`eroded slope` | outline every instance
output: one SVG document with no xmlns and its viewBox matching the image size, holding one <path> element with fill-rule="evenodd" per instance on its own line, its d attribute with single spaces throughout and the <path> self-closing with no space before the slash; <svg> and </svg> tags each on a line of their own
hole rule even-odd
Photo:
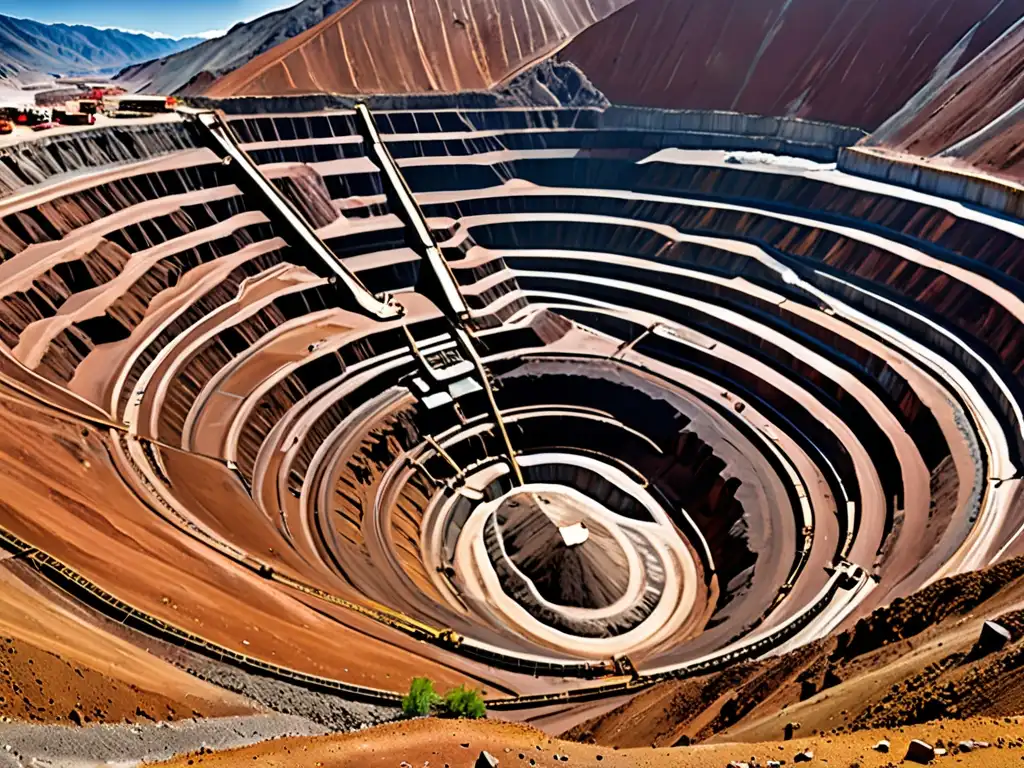
<svg viewBox="0 0 1024 768">
<path fill-rule="evenodd" d="M 856 732 L 874 728 L 896 728 L 942 718 L 955 720 L 983 716 L 1001 717 L 1020 713 L 1024 707 L 1021 695 L 1023 648 L 1021 642 L 1024 559 L 1018 558 L 986 570 L 942 580 L 904 600 L 898 600 L 866 617 L 846 632 L 778 657 L 741 665 L 714 676 L 656 686 L 610 712 L 572 729 L 566 736 L 580 741 L 618 747 L 665 746 L 703 742 L 782 740 L 788 723 L 798 723 L 803 734 L 819 732 Z M 1010 628 L 1018 642 L 1003 650 L 987 655 L 974 648 L 984 621 L 993 618 Z"/>
<path fill-rule="evenodd" d="M 270 13 L 248 22 L 236 24 L 225 35 L 206 41 L 179 53 L 154 59 L 128 67 L 118 74 L 117 79 L 124 87 L 148 93 L 163 94 L 186 94 L 199 93 L 219 76 L 243 65 L 260 54 L 309 29 L 348 4 L 352 0 L 304 0 L 296 5 Z"/>
<path fill-rule="evenodd" d="M 629 0 L 563 0 L 553 3 L 529 0 L 520 4 L 494 0 L 475 2 L 460 0 L 401 2 L 394 0 L 362 0 L 325 19 L 321 24 L 267 52 L 212 84 L 204 93 L 212 97 L 320 93 L 398 93 L 487 89 L 545 56 L 583 29 L 623 6 Z"/>
<path fill-rule="evenodd" d="M 26 562 L 11 558 L 0 561 L 0 714 L 20 720 L 74 724 L 172 719 L 200 716 L 223 716 L 253 712 L 253 708 L 241 699 L 193 677 L 128 642 L 84 620 L 82 612 L 71 609 L 39 580 Z"/>
<path fill-rule="evenodd" d="M 792 0 L 638 0 L 580 35 L 559 54 L 578 65 L 613 103 L 669 108 L 719 109 L 767 115 L 789 115 L 869 128 L 879 125 L 941 69 L 950 70 L 984 48 L 1020 16 L 1019 4 L 988 0 L 956 0 L 940 3 L 930 0 Z"/>
<path fill-rule="evenodd" d="M 925 88 L 864 141 L 861 145 L 928 157 L 935 162 L 962 167 L 970 166 L 1024 183 L 1024 14 L 1017 24 L 947 80 Z"/>
</svg>

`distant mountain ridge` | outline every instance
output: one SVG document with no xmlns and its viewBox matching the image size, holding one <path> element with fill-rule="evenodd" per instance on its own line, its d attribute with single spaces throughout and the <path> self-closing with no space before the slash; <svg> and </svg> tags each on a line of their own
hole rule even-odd
<svg viewBox="0 0 1024 768">
<path fill-rule="evenodd" d="M 19 80 L 32 73 L 79 75 L 113 73 L 128 65 L 181 51 L 203 41 L 199 38 L 169 39 L 111 29 L 102 29 L 81 25 L 51 24 L 0 15 L 0 79 Z"/>
<path fill-rule="evenodd" d="M 149 93 L 189 95 L 202 92 L 217 77 L 240 67 L 262 53 L 310 29 L 338 11 L 351 4 L 354 0 L 304 0 L 293 7 L 269 13 L 250 22 L 235 24 L 224 36 L 206 41 L 187 50 L 171 55 L 164 54 L 159 58 L 126 68 L 116 76 L 125 88 Z"/>
</svg>

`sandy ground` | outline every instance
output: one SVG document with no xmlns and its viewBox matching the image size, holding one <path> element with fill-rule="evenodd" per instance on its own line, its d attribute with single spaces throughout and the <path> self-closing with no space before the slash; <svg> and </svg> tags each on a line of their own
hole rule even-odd
<svg viewBox="0 0 1024 768">
<path fill-rule="evenodd" d="M 392 630 L 383 629 L 382 640 L 364 635 L 360 629 L 371 623 L 338 608 L 338 620 L 307 606 L 292 592 L 247 572 L 224 558 L 210 556 L 209 551 L 160 519 L 133 496 L 115 473 L 104 437 L 70 419 L 62 418 L 5 390 L 0 393 L 0 412 L 9 428 L 0 432 L 0 523 L 16 535 L 74 565 L 95 582 L 108 587 L 132 605 L 237 650 L 309 672 L 350 680 L 359 684 L 406 689 L 412 676 L 425 673 L 447 687 L 467 680 L 452 668 L 425 659 L 420 653 L 435 655 L 435 648 L 411 641 Z"/>
<path fill-rule="evenodd" d="M 0 564 L 0 715 L 28 721 L 75 723 L 168 720 L 187 717 L 247 714 L 255 709 L 243 699 L 195 678 L 135 646 L 81 620 L 33 590 L 14 572 L 26 566 L 10 559 Z"/>
<path fill-rule="evenodd" d="M 848 766 L 856 762 L 864 768 L 879 768 L 901 760 L 912 737 L 955 744 L 960 740 L 988 741 L 992 747 L 945 758 L 947 763 L 968 767 L 1020 765 L 1024 751 L 1024 728 L 1018 720 L 977 719 L 952 723 L 929 723 L 904 732 L 866 731 L 840 737 L 817 736 L 784 743 L 725 744 L 665 749 L 614 750 L 552 739 L 529 727 L 497 721 L 476 722 L 429 719 L 388 725 L 357 733 L 308 739 L 285 739 L 221 753 L 181 756 L 167 765 L 242 766 L 367 766 L 430 766 L 456 768 L 472 765 L 482 749 L 498 758 L 501 766 L 551 766 L 566 763 L 571 766 L 675 768 L 707 768 L 726 765 L 731 760 L 785 760 L 791 764 L 796 753 L 810 749 L 816 758 L 812 765 Z M 892 741 L 890 754 L 876 753 L 872 747 L 884 738 Z M 567 761 L 556 759 L 556 755 L 568 757 Z"/>
</svg>

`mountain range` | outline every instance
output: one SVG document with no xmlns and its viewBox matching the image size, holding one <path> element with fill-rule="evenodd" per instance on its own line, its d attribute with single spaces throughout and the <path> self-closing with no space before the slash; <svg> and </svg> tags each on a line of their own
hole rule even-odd
<svg viewBox="0 0 1024 768">
<path fill-rule="evenodd" d="M 240 67 L 255 57 L 319 24 L 327 18 L 351 4 L 354 0 L 304 0 L 295 6 L 267 14 L 249 22 L 236 24 L 224 36 L 203 42 L 173 55 L 168 52 L 153 60 L 128 67 L 118 75 L 117 79 L 130 89 L 153 93 L 186 95 L 203 92 L 217 77 Z"/>
<path fill-rule="evenodd" d="M 113 30 L 33 22 L 0 15 L 0 80 L 26 85 L 34 73 L 117 74 L 115 81 L 134 92 L 217 98 L 282 95 L 431 93 L 502 88 L 539 62 L 552 59 L 573 65 L 612 103 L 667 109 L 712 109 L 830 121 L 878 132 L 872 143 L 947 160 L 974 164 L 1017 179 L 1024 164 L 1019 148 L 1024 39 L 1021 0 L 944 0 L 942 15 L 931 12 L 935 0 L 476 0 L 303 0 L 298 4 L 234 26 L 220 38 L 171 40 Z"/>
<path fill-rule="evenodd" d="M 12 82 L 30 82 L 48 74 L 73 75 L 111 74 L 130 64 L 172 54 L 203 42 L 200 38 L 170 39 L 112 29 L 103 29 L 80 25 L 50 24 L 0 15 L 0 79 Z"/>
</svg>

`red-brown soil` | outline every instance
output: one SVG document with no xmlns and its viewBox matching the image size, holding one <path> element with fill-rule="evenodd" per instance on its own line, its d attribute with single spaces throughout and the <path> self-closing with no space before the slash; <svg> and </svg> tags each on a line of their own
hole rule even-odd
<svg viewBox="0 0 1024 768">
<path fill-rule="evenodd" d="M 145 720 L 171 720 L 181 717 L 198 717 L 206 714 L 189 703 L 176 702 L 164 695 L 148 691 L 62 658 L 23 641 L 8 637 L 0 638 L 0 711 L 10 718 L 33 721 L 83 724 Z"/>
<path fill-rule="evenodd" d="M 1020 644 L 1024 601 L 1024 557 L 985 570 L 945 579 L 904 600 L 897 600 L 858 622 L 851 630 L 776 658 L 743 664 L 705 678 L 660 684 L 608 713 L 570 730 L 567 737 L 622 748 L 646 745 L 666 746 L 704 741 L 758 741 L 782 738 L 787 722 L 801 723 L 804 733 L 856 731 L 882 727 L 895 728 L 937 719 L 1024 714 L 1024 645 Z M 976 658 L 971 654 L 983 621 L 996 618 L 1013 631 L 1016 643 L 999 652 Z"/>
<path fill-rule="evenodd" d="M 912 103 L 895 115 L 863 143 L 870 146 L 881 146 L 910 154 L 930 157 L 940 162 L 968 164 L 984 171 L 1024 182 L 1024 114 L 1019 106 L 1024 98 L 1024 22 L 1000 39 L 921 101 Z"/>
<path fill-rule="evenodd" d="M 552 3 L 530 0 L 520 3 L 417 0 L 359 0 L 309 30 L 277 46 L 214 82 L 204 94 L 213 97 L 321 93 L 397 93 L 486 89 L 554 51 L 581 30 L 620 8 L 628 0 L 562 0 Z"/>
<path fill-rule="evenodd" d="M 1020 6 L 991 0 L 954 0 L 940 4 L 928 0 L 638 0 L 582 33 L 559 54 L 578 65 L 613 103 L 666 108 L 718 109 L 770 115 L 789 115 L 874 129 L 899 108 L 928 81 L 940 62 L 974 24 L 981 22 L 959 60 L 964 64 L 1016 21 Z"/>
<path fill-rule="evenodd" d="M 29 569 L 27 565 L 10 559 L 0 566 L 0 714 L 16 719 L 40 722 L 77 723 L 164 720 L 198 716 L 222 716 L 251 713 L 254 709 L 242 699 L 195 678 L 131 644 L 87 623 L 35 590 L 15 573 Z"/>
<path fill-rule="evenodd" d="M 0 390 L 0 478 L 0 524 L 22 539 L 56 557 L 129 604 L 216 643 L 296 669 L 374 687 L 404 689 L 413 675 L 428 674 L 442 685 L 455 685 L 467 679 L 452 669 L 419 655 L 432 653 L 432 647 L 415 643 L 416 653 L 406 649 L 413 644 L 401 635 L 338 609 L 336 618 L 305 604 L 295 592 L 256 575 L 185 535 L 134 496 L 119 476 L 110 456 L 110 437 L 10 391 Z"/>
<path fill-rule="evenodd" d="M 429 720 L 395 724 L 345 736 L 280 740 L 230 752 L 186 755 L 169 765 L 370 766 L 429 765 L 470 766 L 482 749 L 492 753 L 505 765 L 557 765 L 565 755 L 571 765 L 702 768 L 755 758 L 791 760 L 799 752 L 809 748 L 821 764 L 883 768 L 900 762 L 912 738 L 953 749 L 951 761 L 963 766 L 1004 766 L 1020 764 L 1024 740 L 1019 714 L 1024 712 L 1024 647 L 1019 640 L 1024 624 L 1024 557 L 981 571 L 942 580 L 911 597 L 874 612 L 850 631 L 774 659 L 740 665 L 712 677 L 659 685 L 610 713 L 565 734 L 574 741 L 555 740 L 528 727 L 506 723 Z M 970 655 L 983 620 L 996 617 L 1019 639 L 1005 650 L 977 659 Z M 954 746 L 962 740 L 989 741 L 992 747 L 961 754 Z M 786 723 L 798 723 L 795 740 L 783 740 Z M 890 753 L 875 752 L 873 746 L 883 738 L 892 741 Z"/>
<path fill-rule="evenodd" d="M 670 749 L 611 749 L 555 740 L 527 726 L 491 721 L 449 721 L 432 719 L 387 725 L 352 734 L 304 739 L 283 739 L 237 750 L 181 756 L 165 766 L 322 766 L 328 768 L 386 766 L 390 768 L 402 765 L 460 768 L 471 767 L 482 749 L 499 759 L 500 768 L 563 765 L 592 768 L 711 768 L 757 756 L 762 765 L 767 759 L 785 760 L 791 765 L 793 756 L 806 748 L 815 752 L 815 765 L 849 766 L 855 762 L 864 768 L 880 768 L 900 761 L 911 738 L 954 743 L 968 739 L 991 742 L 992 748 L 957 755 L 951 759 L 964 768 L 1019 765 L 1024 751 L 1024 728 L 1018 720 L 975 719 L 954 724 L 930 723 L 905 732 L 868 731 L 836 737 L 824 736 L 797 739 L 788 743 L 773 742 L 709 745 Z M 891 740 L 893 746 L 889 755 L 873 752 L 872 746 L 885 737 Z"/>
</svg>

